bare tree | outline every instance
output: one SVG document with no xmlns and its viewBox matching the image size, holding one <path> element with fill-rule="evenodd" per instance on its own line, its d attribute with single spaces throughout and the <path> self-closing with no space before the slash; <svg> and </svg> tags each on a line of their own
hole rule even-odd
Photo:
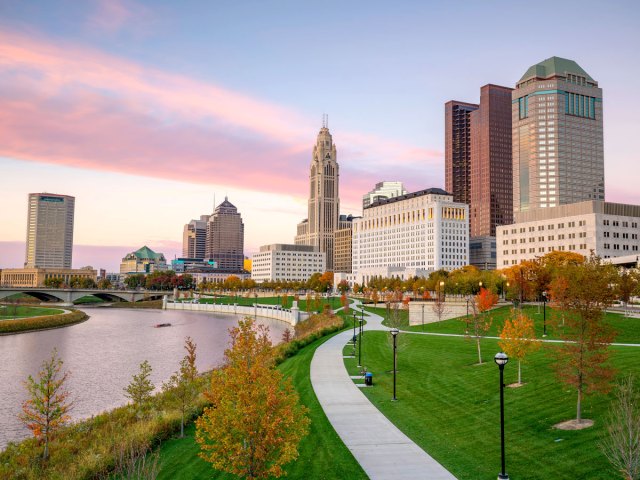
<svg viewBox="0 0 640 480">
<path fill-rule="evenodd" d="M 442 294 L 441 296 L 440 294 L 435 297 L 431 307 L 438 320 L 441 321 L 443 316 L 448 312 L 445 301 Z"/>
<path fill-rule="evenodd" d="M 600 448 L 611 463 L 622 475 L 627 480 L 635 480 L 640 478 L 640 394 L 634 386 L 634 378 L 630 375 L 622 380 L 617 389 L 616 398 L 610 409 L 607 425 L 608 436 L 600 443 Z"/>
</svg>

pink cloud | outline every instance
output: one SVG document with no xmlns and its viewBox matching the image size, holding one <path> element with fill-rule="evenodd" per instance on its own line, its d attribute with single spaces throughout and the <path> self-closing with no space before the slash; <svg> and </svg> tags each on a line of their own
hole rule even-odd
<svg viewBox="0 0 640 480">
<path fill-rule="evenodd" d="M 308 164 L 318 125 L 292 110 L 205 82 L 147 67 L 91 49 L 4 31 L 0 36 L 0 155 L 17 159 L 201 183 L 226 184 L 248 189 L 305 196 Z M 424 178 L 432 178 L 435 167 L 441 169 L 442 153 L 360 133 L 334 132 L 342 168 L 342 197 L 348 203 L 359 204 L 359 197 L 383 177 L 399 179 L 397 167 L 408 169 Z"/>
</svg>

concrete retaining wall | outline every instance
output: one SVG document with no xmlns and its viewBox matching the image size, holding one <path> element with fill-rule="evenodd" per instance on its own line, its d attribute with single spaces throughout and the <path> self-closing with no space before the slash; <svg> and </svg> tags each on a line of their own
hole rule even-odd
<svg viewBox="0 0 640 480">
<path fill-rule="evenodd" d="M 256 317 L 260 317 L 271 318 L 283 321 L 293 326 L 307 318 L 307 313 L 301 312 L 295 304 L 292 309 L 285 309 L 272 305 L 267 305 L 255 304 L 252 306 L 240 306 L 236 304 L 231 305 L 172 302 L 168 301 L 163 301 L 163 309 L 170 310 L 178 310 L 202 312 L 228 314 Z"/>
</svg>

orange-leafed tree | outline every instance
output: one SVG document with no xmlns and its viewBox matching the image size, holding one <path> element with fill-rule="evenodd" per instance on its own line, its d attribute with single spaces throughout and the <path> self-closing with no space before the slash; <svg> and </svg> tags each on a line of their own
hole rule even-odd
<svg viewBox="0 0 640 480">
<path fill-rule="evenodd" d="M 478 355 L 478 363 L 482 365 L 481 346 L 481 339 L 485 337 L 491 326 L 493 317 L 489 314 L 489 310 L 498 302 L 498 296 L 489 290 L 481 287 L 479 293 L 475 295 L 472 304 L 472 319 L 471 317 L 472 336 L 476 339 L 476 343 Z"/>
<path fill-rule="evenodd" d="M 22 411 L 19 417 L 24 424 L 43 445 L 43 459 L 47 460 L 49 456 L 49 444 L 56 432 L 70 420 L 69 412 L 73 404 L 69 399 L 70 393 L 64 388 L 70 372 L 62 372 L 63 361 L 58 357 L 56 349 L 54 349 L 49 360 L 45 360 L 41 365 L 41 369 L 36 380 L 30 374 L 24 384 L 28 392 L 29 398 L 22 404 Z"/>
<path fill-rule="evenodd" d="M 298 457 L 298 443 L 308 432 L 310 421 L 306 415 L 307 408 L 299 404 L 299 399 L 289 380 L 285 380 L 280 372 L 275 368 L 272 348 L 266 327 L 255 324 L 252 319 L 248 318 L 239 322 L 239 326 L 230 330 L 232 346 L 224 352 L 224 366 L 213 373 L 210 388 L 204 394 L 212 404 L 196 422 L 196 440 L 201 449 L 200 456 L 212 464 L 213 468 L 247 479 L 279 478 L 284 474 L 283 466 Z"/>
<path fill-rule="evenodd" d="M 375 288 L 371 293 L 371 299 L 374 303 L 374 307 L 376 307 L 379 300 L 380 299 L 378 291 Z"/>
<path fill-rule="evenodd" d="M 550 292 L 552 298 L 566 313 L 565 324 L 562 334 L 564 342 L 554 350 L 555 361 L 553 365 L 560 381 L 566 385 L 575 388 L 577 395 L 576 420 L 579 424 L 582 420 L 581 409 L 583 396 L 592 393 L 608 393 L 615 371 L 609 364 L 609 346 L 615 336 L 613 329 L 605 322 L 604 311 L 615 299 L 615 290 L 611 288 L 617 274 L 612 266 L 602 264 L 598 257 L 592 256 L 582 264 L 568 264 L 560 269 L 559 276 L 566 278 L 566 282 L 552 282 Z"/>
<path fill-rule="evenodd" d="M 343 306 L 343 310 L 346 315 L 350 314 L 349 313 L 349 301 L 347 295 L 346 297 L 346 293 L 342 293 L 341 297 L 340 298 L 341 305 Z"/>
<path fill-rule="evenodd" d="M 534 321 L 521 312 L 513 310 L 510 318 L 505 321 L 503 329 L 500 335 L 501 340 L 498 343 L 501 349 L 510 357 L 518 361 L 518 384 L 522 385 L 521 369 L 521 365 L 525 360 L 527 356 L 540 348 L 541 344 L 535 337 Z"/>
</svg>

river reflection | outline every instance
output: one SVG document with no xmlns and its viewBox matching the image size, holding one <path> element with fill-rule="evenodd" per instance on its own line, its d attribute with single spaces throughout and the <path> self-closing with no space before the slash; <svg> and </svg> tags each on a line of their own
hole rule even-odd
<svg viewBox="0 0 640 480">
<path fill-rule="evenodd" d="M 142 361 L 148 360 L 153 369 L 152 380 L 158 388 L 178 367 L 178 363 L 186 353 L 183 347 L 185 336 L 191 336 L 197 344 L 197 365 L 199 370 L 209 369 L 221 363 L 224 350 L 228 345 L 228 329 L 238 324 L 235 316 L 190 312 L 132 309 L 113 309 L 98 307 L 84 310 L 92 317 L 87 321 L 73 326 L 52 330 L 5 336 L 0 336 L 0 450 L 10 441 L 16 441 L 29 436 L 30 432 L 16 419 L 27 396 L 22 383 L 30 375 L 37 375 L 40 365 L 55 347 L 64 362 L 64 369 L 72 372 L 67 386 L 75 403 L 72 414 L 74 421 L 126 403 L 123 389 L 130 381 Z M 258 318 L 258 323 L 268 325 L 274 342 L 278 342 L 288 325 L 281 321 Z M 172 323 L 170 328 L 153 328 L 157 323 Z"/>
</svg>

